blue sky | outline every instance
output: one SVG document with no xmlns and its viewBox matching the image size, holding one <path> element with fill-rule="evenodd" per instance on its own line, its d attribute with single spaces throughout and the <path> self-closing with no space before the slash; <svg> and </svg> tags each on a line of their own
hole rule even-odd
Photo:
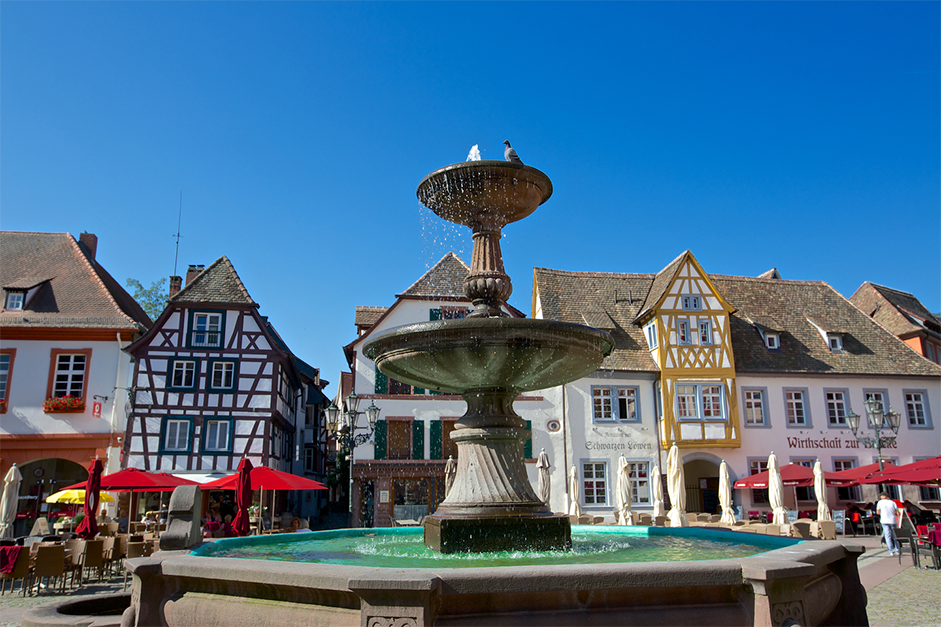
<svg viewBox="0 0 941 627">
<path fill-rule="evenodd" d="M 504 256 L 515 290 L 510 303 L 529 313 L 533 266 L 584 271 L 656 272 L 688 247 L 711 273 L 753 275 L 777 266 L 786 279 L 824 280 L 847 297 L 866 280 L 915 293 L 931 311 L 941 311 L 941 40 L 938 2 L 791 3 L 3 3 L 0 7 L 0 227 L 6 230 L 97 233 L 99 259 L 120 282 L 131 276 L 147 284 L 172 273 L 180 191 L 184 202 L 178 271 L 228 255 L 255 299 L 298 355 L 321 370 L 331 396 L 345 363 L 340 347 L 353 339 L 355 305 L 387 305 L 450 249 L 470 261 L 470 231 L 444 223 L 416 202 L 415 187 L 427 172 L 464 159 L 474 143 L 486 158 L 502 159 L 502 141 L 509 138 L 525 162 L 549 174 L 556 192 L 533 216 L 505 228 Z"/>
</svg>

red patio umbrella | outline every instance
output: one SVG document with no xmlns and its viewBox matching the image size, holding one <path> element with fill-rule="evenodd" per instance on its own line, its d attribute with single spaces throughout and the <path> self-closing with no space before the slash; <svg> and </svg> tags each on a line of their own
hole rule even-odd
<svg viewBox="0 0 941 627">
<path fill-rule="evenodd" d="M 308 490 L 327 489 L 326 485 L 320 482 L 284 472 L 275 470 L 264 466 L 251 468 L 251 483 L 253 489 L 272 490 Z M 238 482 L 238 474 L 233 474 L 201 485 L 203 489 L 230 490 L 237 490 Z"/>
<path fill-rule="evenodd" d="M 862 479 L 868 478 L 875 473 L 880 472 L 879 462 L 868 465 L 836 472 L 828 473 L 826 480 L 827 486 L 844 487 L 849 487 L 858 485 Z M 886 471 L 897 468 L 892 462 L 884 462 L 883 464 Z"/>
<path fill-rule="evenodd" d="M 89 476 L 84 485 L 85 492 L 84 507 L 84 517 L 75 532 L 86 540 L 93 538 L 97 535 L 98 529 L 96 517 L 101 486 L 101 480 L 103 469 L 101 460 L 95 459 L 89 469 Z"/>
<path fill-rule="evenodd" d="M 813 485 L 814 481 L 814 474 L 812 468 L 803 466 L 799 464 L 790 463 L 780 468 L 783 486 L 788 487 L 809 487 Z M 760 473 L 754 474 L 735 482 L 734 489 L 757 489 L 768 488 L 769 478 L 769 471 L 764 471 Z M 831 473 L 824 473 L 825 480 L 829 480 Z"/>
<path fill-rule="evenodd" d="M 941 456 L 919 461 L 874 474 L 859 482 L 865 484 L 941 484 Z"/>
<path fill-rule="evenodd" d="M 253 466 L 251 462 L 247 458 L 243 458 L 239 463 L 237 476 L 236 499 L 236 504 L 237 510 L 235 518 L 232 524 L 232 529 L 237 536 L 247 536 L 250 532 L 250 522 L 247 509 L 251 502 L 252 482 L 251 477 Z"/>
<path fill-rule="evenodd" d="M 196 482 L 174 476 L 167 473 L 155 473 L 133 468 L 129 468 L 100 477 L 101 481 L 101 490 L 108 491 L 158 491 L 171 490 L 180 485 L 199 485 Z M 63 489 L 80 489 L 84 487 L 84 483 L 79 483 Z"/>
</svg>

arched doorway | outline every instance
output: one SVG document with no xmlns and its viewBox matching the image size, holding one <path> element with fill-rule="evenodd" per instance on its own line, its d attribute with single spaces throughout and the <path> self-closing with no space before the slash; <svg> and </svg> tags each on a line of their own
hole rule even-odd
<svg viewBox="0 0 941 627">
<path fill-rule="evenodd" d="M 703 512 L 712 514 L 721 513 L 718 495 L 719 479 L 719 465 L 711 460 L 703 459 L 696 459 L 684 462 L 684 469 L 686 485 L 687 511 L 692 512 Z"/>
<path fill-rule="evenodd" d="M 29 533 L 36 519 L 40 517 L 48 517 L 51 524 L 60 515 L 70 515 L 77 510 L 66 505 L 49 504 L 44 501 L 48 496 L 70 485 L 87 480 L 88 470 L 79 464 L 69 460 L 54 458 L 46 458 L 27 462 L 19 467 L 23 479 L 20 487 L 17 516 L 14 526 L 14 536 L 21 536 Z"/>
</svg>

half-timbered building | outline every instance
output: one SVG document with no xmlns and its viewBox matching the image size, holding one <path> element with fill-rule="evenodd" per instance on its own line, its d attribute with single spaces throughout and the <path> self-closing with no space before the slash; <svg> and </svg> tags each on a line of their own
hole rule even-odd
<svg viewBox="0 0 941 627">
<path fill-rule="evenodd" d="M 228 258 L 221 257 L 208 267 L 190 266 L 185 287 L 170 296 L 168 305 L 150 331 L 126 350 L 134 357 L 134 400 L 125 441 L 125 466 L 177 474 L 199 481 L 234 472 L 243 456 L 258 465 L 323 479 L 322 410 L 325 399 L 318 371 L 293 355 L 249 294 Z M 179 288 L 180 278 L 171 278 L 171 292 Z"/>
</svg>

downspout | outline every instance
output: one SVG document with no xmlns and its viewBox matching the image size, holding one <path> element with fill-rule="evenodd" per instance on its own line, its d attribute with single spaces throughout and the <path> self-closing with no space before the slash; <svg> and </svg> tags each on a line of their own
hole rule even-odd
<svg viewBox="0 0 941 627">
<path fill-rule="evenodd" d="M 570 512 L 568 474 L 569 466 L 567 452 L 570 435 L 567 419 L 567 405 L 566 384 L 562 383 L 562 418 L 563 440 L 563 472 L 562 479 L 564 488 L 565 502 L 565 512 Z"/>
<path fill-rule="evenodd" d="M 652 382 L 655 405 L 655 434 L 657 441 L 657 464 L 662 473 L 662 441 L 659 430 L 659 424 L 661 420 L 662 406 L 662 397 L 658 394 L 657 381 L 656 379 Z"/>
<path fill-rule="evenodd" d="M 125 403 L 119 403 L 127 393 L 122 385 L 122 367 L 123 345 L 119 330 L 116 334 L 116 340 L 118 345 L 116 375 L 113 402 L 110 423 L 109 445 L 106 451 L 105 467 L 106 475 L 120 470 L 120 452 L 118 459 L 118 468 L 112 468 L 113 449 L 121 450 L 126 430 L 119 430 L 120 419 L 118 413 L 118 408 L 124 412 Z M 106 504 L 105 508 L 112 514 L 111 509 L 112 505 Z M 116 437 L 118 441 L 118 446 L 114 446 Z"/>
</svg>

